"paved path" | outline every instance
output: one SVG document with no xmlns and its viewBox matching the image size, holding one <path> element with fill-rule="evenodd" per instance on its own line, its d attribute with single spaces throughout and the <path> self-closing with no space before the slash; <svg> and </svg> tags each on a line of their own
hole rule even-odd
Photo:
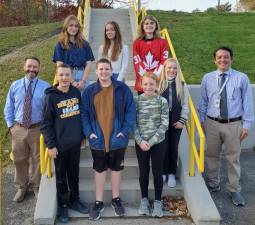
<svg viewBox="0 0 255 225">
<path fill-rule="evenodd" d="M 177 219 L 179 220 L 173 219 L 119 219 L 115 218 L 117 219 L 105 219 L 97 221 L 91 221 L 87 219 L 74 219 L 70 221 L 70 225 L 194 225 L 190 220 L 184 219 Z M 61 223 L 57 223 L 56 225 L 61 225 Z"/>
<path fill-rule="evenodd" d="M 226 162 L 224 158 L 223 161 L 221 191 L 212 195 L 213 198 L 221 215 L 222 219 L 221 225 L 255 225 L 255 159 L 255 152 L 251 150 L 247 151 L 243 151 L 241 155 L 242 177 L 241 182 L 243 189 L 243 193 L 247 201 L 246 207 L 235 207 L 232 203 L 230 198 L 225 188 L 226 176 Z M 35 203 L 33 193 L 28 194 L 25 201 L 17 204 L 12 202 L 12 199 L 15 193 L 15 190 L 13 186 L 13 166 L 9 166 L 3 169 L 3 225 L 33 225 L 33 218 Z M 145 225 L 163 224 L 172 225 L 190 225 L 193 223 L 188 220 L 177 220 L 171 219 L 167 220 L 163 219 L 130 219 L 126 220 L 122 219 L 103 219 L 95 223 L 98 225 L 132 225 L 136 224 Z M 84 219 L 81 220 L 77 219 L 73 219 L 69 225 L 94 225 L 95 222 Z"/>
<path fill-rule="evenodd" d="M 251 150 L 246 150 L 241 153 L 241 167 L 242 169 L 241 174 L 241 178 L 242 192 L 246 200 L 247 204 L 243 207 L 237 207 L 233 205 L 230 197 L 225 187 L 225 185 L 227 178 L 227 171 L 226 173 L 227 166 L 227 162 L 223 156 L 222 163 L 223 167 L 221 173 L 222 174 L 221 191 L 216 193 L 213 193 L 212 196 L 215 202 L 220 214 L 222 218 L 221 225 L 255 225 L 255 151 Z"/>
</svg>

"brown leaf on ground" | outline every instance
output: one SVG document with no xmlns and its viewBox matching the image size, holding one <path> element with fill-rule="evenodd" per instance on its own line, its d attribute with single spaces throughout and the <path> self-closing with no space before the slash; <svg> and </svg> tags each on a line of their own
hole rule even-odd
<svg viewBox="0 0 255 225">
<path fill-rule="evenodd" d="M 180 217 L 186 217 L 190 218 L 190 213 L 188 212 L 187 205 L 183 197 L 178 198 L 170 196 L 164 196 L 162 199 L 165 211 L 169 211 L 171 213 L 175 215 L 173 216 Z"/>
</svg>

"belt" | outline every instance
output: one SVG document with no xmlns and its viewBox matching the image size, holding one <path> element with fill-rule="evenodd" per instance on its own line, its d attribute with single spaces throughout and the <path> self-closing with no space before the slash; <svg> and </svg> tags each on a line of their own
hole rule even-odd
<svg viewBox="0 0 255 225">
<path fill-rule="evenodd" d="M 30 129 L 38 127 L 41 125 L 41 122 L 36 123 L 29 126 L 31 127 L 27 128 Z M 15 124 L 21 127 L 24 127 L 21 123 L 15 122 Z"/>
<path fill-rule="evenodd" d="M 73 70 L 84 70 L 86 68 L 83 66 L 79 66 L 81 67 L 72 67 Z"/>
<path fill-rule="evenodd" d="M 206 116 L 210 119 L 216 121 L 220 123 L 227 123 L 234 122 L 242 120 L 242 117 L 241 116 L 239 117 L 227 119 L 215 118 L 216 117 Z"/>
</svg>

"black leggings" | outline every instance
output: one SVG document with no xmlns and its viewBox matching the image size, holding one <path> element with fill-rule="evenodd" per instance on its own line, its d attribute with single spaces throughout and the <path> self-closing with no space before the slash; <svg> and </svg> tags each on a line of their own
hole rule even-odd
<svg viewBox="0 0 255 225">
<path fill-rule="evenodd" d="M 149 173 L 150 171 L 150 158 L 151 160 L 153 177 L 154 181 L 155 199 L 156 200 L 161 200 L 162 191 L 163 185 L 162 175 L 164 154 L 164 142 L 160 143 L 155 145 L 151 147 L 152 148 L 148 151 L 143 151 L 137 144 L 135 145 L 137 157 L 138 158 L 139 170 L 139 179 L 142 198 L 148 198 Z"/>
<path fill-rule="evenodd" d="M 176 174 L 177 165 L 178 157 L 178 146 L 182 130 L 183 129 L 177 129 L 172 126 L 170 126 L 166 133 L 166 139 L 164 140 L 165 144 L 165 149 L 166 147 L 165 153 L 163 170 L 163 174 Z"/>
<path fill-rule="evenodd" d="M 66 205 L 69 201 L 71 203 L 78 199 L 79 199 L 79 172 L 80 150 L 80 146 L 77 146 L 72 148 L 62 152 L 63 151 L 58 151 L 58 153 L 57 157 L 54 161 L 55 165 L 56 177 L 56 184 L 57 192 L 58 206 Z M 69 194 L 69 190 L 70 192 L 70 197 Z"/>
</svg>

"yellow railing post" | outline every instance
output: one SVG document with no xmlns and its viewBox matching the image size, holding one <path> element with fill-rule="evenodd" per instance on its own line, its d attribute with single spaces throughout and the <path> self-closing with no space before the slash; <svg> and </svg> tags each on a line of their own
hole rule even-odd
<svg viewBox="0 0 255 225">
<path fill-rule="evenodd" d="M 50 178 L 52 177 L 52 171 L 51 173 L 52 169 L 51 171 L 52 163 L 52 161 L 48 154 L 48 149 L 46 149 L 46 153 L 47 159 L 46 158 L 47 168 L 47 177 Z"/>
<path fill-rule="evenodd" d="M 193 145 L 191 143 L 190 145 L 190 171 L 189 175 L 192 176 L 194 176 L 194 166 L 195 162 L 194 153 Z M 190 136 L 189 134 L 190 141 L 193 140 L 194 140 L 195 136 L 195 123 L 192 113 L 190 115 Z M 189 98 L 190 100 L 190 97 Z"/>
<path fill-rule="evenodd" d="M 40 135 L 40 170 L 41 174 L 43 174 L 45 170 L 45 163 L 44 159 L 45 153 L 45 148 L 44 139 L 42 135 Z"/>
</svg>

